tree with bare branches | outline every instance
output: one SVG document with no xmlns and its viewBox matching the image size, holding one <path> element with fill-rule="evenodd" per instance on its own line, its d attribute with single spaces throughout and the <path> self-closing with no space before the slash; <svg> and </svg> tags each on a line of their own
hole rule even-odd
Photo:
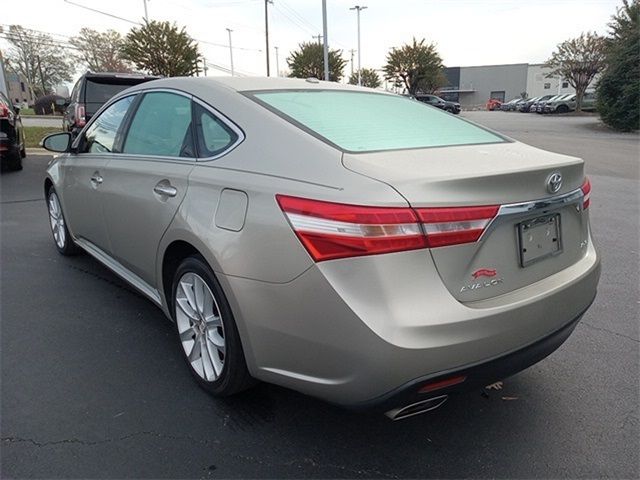
<svg viewBox="0 0 640 480">
<path fill-rule="evenodd" d="M 77 50 L 76 56 L 78 60 L 86 65 L 93 72 L 117 72 L 122 73 L 131 71 L 130 65 L 122 58 L 121 51 L 124 40 L 120 33 L 114 30 L 108 30 L 101 32 L 88 28 L 82 28 L 77 36 L 71 37 L 69 41 Z"/>
<path fill-rule="evenodd" d="M 72 80 L 73 67 L 69 61 L 69 56 L 62 46 L 49 35 L 26 29 L 19 25 L 11 25 L 8 30 L 3 32 L 11 46 L 8 51 L 7 57 L 9 68 L 21 74 L 26 78 L 29 89 L 35 98 L 51 92 L 58 85 Z"/>
</svg>

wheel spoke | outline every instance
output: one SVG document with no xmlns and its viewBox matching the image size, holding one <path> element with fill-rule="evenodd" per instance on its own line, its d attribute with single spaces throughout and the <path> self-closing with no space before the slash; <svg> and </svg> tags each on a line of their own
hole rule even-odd
<svg viewBox="0 0 640 480">
<path fill-rule="evenodd" d="M 208 331 L 210 329 L 215 329 L 222 326 L 221 318 L 218 316 L 214 314 L 209 314 L 211 315 L 205 316 L 205 320 Z"/>
<path fill-rule="evenodd" d="M 189 302 L 187 298 L 176 298 L 176 302 L 181 311 L 190 318 L 194 320 L 198 320 L 197 314 L 192 307 Z"/>
<path fill-rule="evenodd" d="M 181 333 L 179 335 L 182 342 L 190 341 L 194 341 L 195 331 L 192 327 L 189 327 Z"/>
<path fill-rule="evenodd" d="M 203 335 L 201 339 L 204 349 L 201 356 L 206 380 L 214 379 L 217 375 L 214 365 L 212 354 L 208 345 Z"/>
<path fill-rule="evenodd" d="M 194 279 L 192 276 L 191 281 L 187 280 L 180 280 L 180 286 L 192 310 L 192 311 L 196 312 L 196 303 L 194 295 L 193 288 Z M 187 277 L 186 274 L 183 278 Z"/>
<path fill-rule="evenodd" d="M 190 353 L 189 352 L 188 359 L 190 363 L 192 363 L 199 359 L 201 356 L 201 348 L 202 344 L 199 338 L 196 338 Z"/>
<path fill-rule="evenodd" d="M 195 296 L 195 300 L 197 311 L 201 314 L 203 313 L 205 292 L 205 287 L 204 283 L 197 275 L 194 279 L 193 287 Z"/>
<path fill-rule="evenodd" d="M 215 349 L 221 350 L 224 354 L 225 346 L 225 341 L 216 328 L 207 332 L 207 339 L 217 348 Z"/>
</svg>

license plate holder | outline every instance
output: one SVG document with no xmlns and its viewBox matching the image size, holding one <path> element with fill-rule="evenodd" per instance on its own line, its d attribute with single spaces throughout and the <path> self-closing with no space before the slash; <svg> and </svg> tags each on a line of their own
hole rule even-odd
<svg viewBox="0 0 640 480">
<path fill-rule="evenodd" d="M 525 267 L 543 259 L 562 253 L 561 229 L 560 214 L 555 214 L 545 215 L 522 222 L 517 225 L 519 254 L 521 267 Z"/>
</svg>

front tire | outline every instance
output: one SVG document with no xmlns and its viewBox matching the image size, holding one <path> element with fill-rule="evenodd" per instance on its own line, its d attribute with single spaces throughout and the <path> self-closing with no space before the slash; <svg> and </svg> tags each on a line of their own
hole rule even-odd
<svg viewBox="0 0 640 480">
<path fill-rule="evenodd" d="M 230 396 L 251 386 L 253 382 L 248 371 L 239 335 L 231 309 L 222 290 L 213 272 L 201 256 L 193 256 L 184 260 L 175 272 L 173 281 L 171 309 L 184 358 L 191 372 L 201 387 L 217 397 Z"/>
<path fill-rule="evenodd" d="M 560 105 L 556 110 L 557 113 L 562 114 L 568 113 L 569 109 L 567 105 Z"/>
<path fill-rule="evenodd" d="M 59 253 L 66 256 L 71 256 L 79 253 L 80 249 L 73 240 L 70 234 L 64 217 L 59 199 L 53 185 L 48 189 L 47 200 L 47 204 L 51 229 L 55 245 Z"/>
</svg>

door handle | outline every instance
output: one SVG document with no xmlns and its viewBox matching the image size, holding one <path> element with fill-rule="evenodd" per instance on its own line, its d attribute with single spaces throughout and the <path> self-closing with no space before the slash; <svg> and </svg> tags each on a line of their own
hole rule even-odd
<svg viewBox="0 0 640 480">
<path fill-rule="evenodd" d="M 175 197 L 177 194 L 177 189 L 169 184 L 161 182 L 154 187 L 153 191 L 157 194 L 163 196 L 171 197 Z"/>
<path fill-rule="evenodd" d="M 97 187 L 103 183 L 103 177 L 98 173 L 100 172 L 95 172 L 91 177 L 90 179 L 92 186 Z"/>
</svg>

